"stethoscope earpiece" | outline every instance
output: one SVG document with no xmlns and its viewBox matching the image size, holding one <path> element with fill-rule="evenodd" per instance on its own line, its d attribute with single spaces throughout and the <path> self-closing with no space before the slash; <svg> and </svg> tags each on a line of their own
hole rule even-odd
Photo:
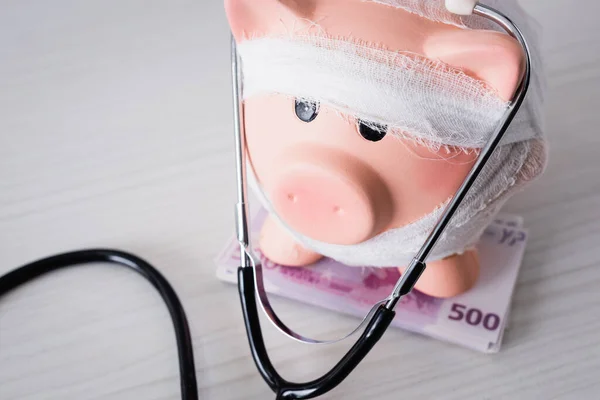
<svg viewBox="0 0 600 400">
<path fill-rule="evenodd" d="M 477 0 L 445 0 L 445 5 L 448 11 L 454 14 L 461 15 L 472 15 L 475 8 L 477 4 Z"/>
</svg>

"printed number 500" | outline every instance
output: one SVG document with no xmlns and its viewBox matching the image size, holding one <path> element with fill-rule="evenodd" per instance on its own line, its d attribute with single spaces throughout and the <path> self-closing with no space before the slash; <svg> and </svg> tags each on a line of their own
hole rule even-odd
<svg viewBox="0 0 600 400">
<path fill-rule="evenodd" d="M 465 305 L 454 303 L 452 306 L 450 315 L 447 317 L 451 320 L 460 321 L 466 321 L 469 325 L 476 326 L 483 324 L 484 328 L 491 331 L 495 331 L 500 326 L 500 317 L 496 314 L 490 313 L 485 315 L 481 310 L 474 308 L 469 308 Z"/>
</svg>

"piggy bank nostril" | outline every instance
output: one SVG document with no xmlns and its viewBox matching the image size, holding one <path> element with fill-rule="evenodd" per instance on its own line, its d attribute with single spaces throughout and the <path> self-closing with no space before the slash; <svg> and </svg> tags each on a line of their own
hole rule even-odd
<svg viewBox="0 0 600 400">
<path fill-rule="evenodd" d="M 297 200 L 297 196 L 293 193 L 288 193 L 287 198 L 291 203 L 296 203 L 298 199 Z"/>
<path fill-rule="evenodd" d="M 333 210 L 336 215 L 340 216 L 340 217 L 344 215 L 345 213 L 344 209 L 339 206 L 335 206 Z"/>
</svg>

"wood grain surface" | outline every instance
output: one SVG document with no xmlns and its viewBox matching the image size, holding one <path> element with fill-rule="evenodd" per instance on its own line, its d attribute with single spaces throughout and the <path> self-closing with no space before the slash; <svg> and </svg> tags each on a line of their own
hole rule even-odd
<svg viewBox="0 0 600 400">
<path fill-rule="evenodd" d="M 143 256 L 165 274 L 181 297 L 191 321 L 201 398 L 214 400 L 274 398 L 257 373 L 249 353 L 235 287 L 216 281 L 213 258 L 234 230 L 235 183 L 229 67 L 229 35 L 221 1 L 155 0 L 0 0 L 0 274 L 29 261 L 58 252 L 89 247 L 117 247 Z M 523 0 L 523 4 L 544 26 L 544 50 L 548 75 L 547 132 L 553 149 L 546 176 L 510 202 L 506 209 L 524 216 L 531 236 L 516 292 L 503 351 L 494 356 L 485 355 L 392 329 L 345 383 L 324 399 L 600 399 L 600 29 L 598 25 L 600 4 L 594 0 Z M 155 291 L 131 272 L 100 264 L 59 272 L 11 293 L 0 301 L 0 400 L 176 399 L 180 397 L 175 345 L 168 315 Z M 267 327 L 266 336 L 275 365 L 290 379 L 312 379 L 332 366 L 347 349 L 347 343 L 322 348 L 297 345 Z M 310 309 L 291 302 L 281 302 L 282 313 L 302 326 L 311 325 Z M 353 320 L 331 313 L 328 318 L 332 332 Z"/>
</svg>

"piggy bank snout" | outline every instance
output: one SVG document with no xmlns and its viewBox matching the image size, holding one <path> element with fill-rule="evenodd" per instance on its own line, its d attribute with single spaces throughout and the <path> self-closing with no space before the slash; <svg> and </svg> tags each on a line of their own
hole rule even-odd
<svg viewBox="0 0 600 400">
<path fill-rule="evenodd" d="M 270 192 L 275 210 L 287 225 L 297 232 L 312 239 L 332 244 L 347 245 L 360 243 L 374 236 L 385 225 L 390 203 L 383 183 L 376 174 L 360 161 L 349 157 L 337 157 L 333 154 L 313 154 L 312 156 L 297 160 L 292 159 L 288 161 L 276 180 Z"/>
</svg>

